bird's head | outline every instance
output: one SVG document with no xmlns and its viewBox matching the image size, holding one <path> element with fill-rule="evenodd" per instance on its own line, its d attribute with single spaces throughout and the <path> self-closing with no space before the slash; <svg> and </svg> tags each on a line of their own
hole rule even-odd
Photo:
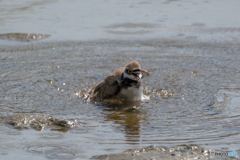
<svg viewBox="0 0 240 160">
<path fill-rule="evenodd" d="M 135 61 L 134 61 L 127 63 L 124 70 L 123 77 L 124 78 L 126 78 L 136 81 L 140 80 L 145 77 L 149 75 L 149 72 L 145 70 L 142 70 L 141 67 L 139 63 Z"/>
</svg>

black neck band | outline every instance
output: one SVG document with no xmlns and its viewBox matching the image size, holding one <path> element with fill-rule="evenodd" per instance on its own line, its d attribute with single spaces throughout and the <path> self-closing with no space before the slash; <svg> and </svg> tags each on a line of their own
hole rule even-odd
<svg viewBox="0 0 240 160">
<path fill-rule="evenodd" d="M 133 80 L 128 78 L 124 78 L 122 73 L 122 80 L 126 83 L 138 83 L 138 80 Z"/>
</svg>

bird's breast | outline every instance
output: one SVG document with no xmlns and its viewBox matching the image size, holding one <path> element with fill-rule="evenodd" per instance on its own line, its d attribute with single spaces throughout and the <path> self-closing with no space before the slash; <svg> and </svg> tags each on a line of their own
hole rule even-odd
<svg viewBox="0 0 240 160">
<path fill-rule="evenodd" d="M 138 88 L 134 87 L 132 87 L 122 88 L 120 91 L 119 95 L 125 99 L 129 100 L 130 101 L 136 101 L 143 100 L 143 90 L 142 86 Z"/>
</svg>

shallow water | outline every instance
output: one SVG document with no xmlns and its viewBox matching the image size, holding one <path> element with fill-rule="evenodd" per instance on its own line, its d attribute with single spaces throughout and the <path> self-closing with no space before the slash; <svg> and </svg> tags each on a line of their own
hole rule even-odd
<svg viewBox="0 0 240 160">
<path fill-rule="evenodd" d="M 240 55 L 239 26 L 239 21 L 235 21 L 234 17 L 225 19 L 226 24 L 222 24 L 218 16 L 225 13 L 225 17 L 231 17 L 236 6 L 238 0 L 231 4 L 226 3 L 226 8 L 233 6 L 232 10 L 226 9 L 224 13 L 216 10 L 211 11 L 209 6 L 216 4 L 220 5 L 224 2 L 202 2 L 196 6 L 204 6 L 200 12 L 219 13 L 218 15 L 211 14 L 210 18 L 204 21 L 204 15 L 197 14 L 202 21 L 191 20 L 179 22 L 181 18 L 173 17 L 184 8 L 167 13 L 167 11 L 179 5 L 189 9 L 182 13 L 191 16 L 194 4 L 180 1 L 161 1 L 161 7 L 166 6 L 165 11 L 155 13 L 151 9 L 157 2 L 148 1 L 135 4 L 131 2 L 119 3 L 120 6 L 126 7 L 122 14 L 126 14 L 132 11 L 140 12 L 145 6 L 154 17 L 134 21 L 130 18 L 117 22 L 113 20 L 118 14 L 114 12 L 112 19 L 105 24 L 100 20 L 92 28 L 88 26 L 92 21 L 90 11 L 85 10 L 91 21 L 81 26 L 86 29 L 82 35 L 70 27 L 68 33 L 61 32 L 66 26 L 54 27 L 58 32 L 46 29 L 40 25 L 33 30 L 25 31 L 29 22 L 23 23 L 19 30 L 8 28 L 13 23 L 18 23 L 19 17 L 23 17 L 41 19 L 35 23 L 45 24 L 51 20 L 37 17 L 42 15 L 35 13 L 30 16 L 27 8 L 18 11 L 12 5 L 6 6 L 20 14 L 13 15 L 12 19 L 1 19 L 6 29 L 1 30 L 3 34 L 10 33 L 32 33 L 41 32 L 41 34 L 52 35 L 49 38 L 31 42 L 20 42 L 19 37 L 14 39 L 2 38 L 0 48 L 0 125 L 1 159 L 25 159 L 29 158 L 42 159 L 87 159 L 97 155 L 120 153 L 127 149 L 146 147 L 152 145 L 171 147 L 179 145 L 193 145 L 219 150 L 240 152 L 240 129 L 239 125 L 240 117 L 239 107 L 240 97 Z M 133 59 L 138 61 L 144 69 L 148 70 L 150 74 L 143 82 L 145 94 L 150 96 L 149 100 L 121 104 L 101 103 L 87 103 L 82 100 L 83 96 L 90 87 L 99 82 L 106 76 Z M 31 11 L 40 8 L 53 14 L 54 10 L 47 10 L 55 5 L 59 6 L 58 11 L 64 6 L 75 8 L 72 4 L 64 4 L 67 2 L 33 3 L 37 4 L 29 7 Z M 73 15 L 67 20 L 64 12 L 55 12 L 63 15 L 61 23 L 74 24 Z M 157 20 L 159 14 L 167 17 L 164 22 Z M 116 2 L 103 2 L 104 3 L 117 8 Z M 99 11 L 110 13 L 112 9 Z M 84 5 L 94 5 L 87 1 Z M 211 21 L 211 17 L 216 17 L 215 21 Z M 20 39 L 29 39 L 23 35 Z M 133 10 L 136 6 L 140 10 Z M 68 14 L 80 13 L 76 11 Z M 18 18 L 14 22 L 14 16 Z M 0 3 L 5 4 L 7 0 Z M 24 1 L 23 6 L 28 3 Z M 11 16 L 7 11 L 6 15 Z M 92 33 L 93 29 L 96 33 Z"/>
<path fill-rule="evenodd" d="M 13 51 L 1 52 L 1 116 L 3 120 L 10 115 L 23 115 L 27 120 L 29 115 L 39 115 L 65 119 L 74 119 L 78 122 L 69 130 L 62 127 L 46 126 L 41 132 L 35 131 L 27 122 L 23 130 L 16 130 L 3 124 L 1 126 L 1 142 L 6 144 L 1 150 L 6 157 L 15 155 L 16 151 L 26 150 L 19 155 L 24 157 L 32 153 L 47 158 L 56 157 L 74 158 L 80 156 L 87 158 L 98 154 L 117 153 L 125 149 L 137 147 L 144 147 L 152 144 L 164 146 L 171 146 L 187 144 L 194 144 L 215 149 L 221 149 L 226 148 L 234 151 L 239 149 L 239 113 L 239 61 L 239 45 L 219 43 L 204 44 L 195 42 L 164 40 L 152 40 L 150 41 L 131 41 L 127 42 L 119 41 L 65 42 L 50 44 L 56 49 L 50 49 L 49 44 L 40 43 L 34 50 L 32 45 L 23 46 Z M 102 103 L 85 103 L 81 97 L 89 88 L 114 70 L 128 62 L 124 57 L 139 61 L 143 68 L 149 71 L 152 75 L 143 81 L 145 94 L 150 95 L 150 100 L 142 102 L 128 103 L 119 105 Z M 229 100 L 222 106 L 227 108 L 223 110 L 217 104 Z M 223 93 L 230 97 L 225 100 L 221 97 Z M 193 46 L 197 43 L 198 45 L 192 48 L 185 46 Z M 131 109 L 134 105 L 138 109 Z M 116 58 L 119 53 L 122 57 Z M 14 142 L 13 146 L 6 147 Z"/>
</svg>

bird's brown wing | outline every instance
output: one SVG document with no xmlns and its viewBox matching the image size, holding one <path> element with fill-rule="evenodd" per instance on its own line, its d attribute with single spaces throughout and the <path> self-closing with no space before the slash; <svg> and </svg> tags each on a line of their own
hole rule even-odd
<svg viewBox="0 0 240 160">
<path fill-rule="evenodd" d="M 90 94 L 91 94 L 91 99 L 94 100 L 101 100 L 105 99 L 110 98 L 115 95 L 117 95 L 120 90 L 120 86 L 118 82 L 114 76 L 110 75 L 111 76 L 106 77 L 103 81 L 96 85 L 92 90 Z"/>
</svg>

